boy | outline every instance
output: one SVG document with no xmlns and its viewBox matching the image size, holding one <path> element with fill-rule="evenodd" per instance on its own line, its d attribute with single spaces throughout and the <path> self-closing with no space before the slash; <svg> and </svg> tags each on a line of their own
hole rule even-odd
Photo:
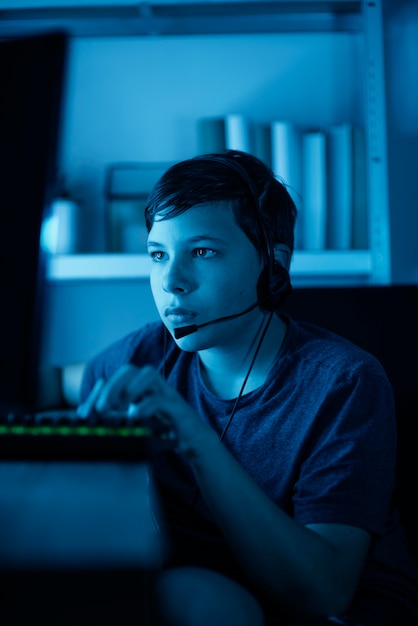
<svg viewBox="0 0 418 626">
<path fill-rule="evenodd" d="M 157 520 L 169 540 L 170 552 L 157 586 L 162 624 L 256 626 L 266 624 L 340 623 L 365 625 L 414 624 L 418 618 L 417 575 L 404 547 L 395 512 L 391 508 L 395 466 L 395 419 L 391 387 L 380 364 L 370 355 L 341 338 L 316 327 L 297 323 L 280 312 L 281 303 L 290 291 L 289 266 L 293 250 L 296 209 L 286 189 L 259 160 L 242 152 L 228 152 L 201 156 L 174 165 L 163 176 L 150 194 L 145 213 L 148 230 L 148 250 L 152 260 L 151 289 L 162 322 L 151 324 L 111 346 L 88 366 L 83 381 L 82 398 L 92 410 L 126 409 L 132 415 L 158 418 L 176 432 L 176 450 L 157 456 L 152 463 L 153 480 L 159 494 L 161 514 Z"/>
</svg>

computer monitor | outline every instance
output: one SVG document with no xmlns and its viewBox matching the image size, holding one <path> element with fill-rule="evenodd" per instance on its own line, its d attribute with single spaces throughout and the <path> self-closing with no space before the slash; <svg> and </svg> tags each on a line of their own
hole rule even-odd
<svg viewBox="0 0 418 626">
<path fill-rule="evenodd" d="M 68 39 L 66 33 L 56 32 L 0 40 L 0 405 L 2 409 L 33 408 L 36 404 L 38 381 L 38 368 L 41 345 L 41 320 L 46 257 L 40 245 L 41 226 L 51 205 L 58 172 L 62 100 L 63 102 Z"/>
</svg>

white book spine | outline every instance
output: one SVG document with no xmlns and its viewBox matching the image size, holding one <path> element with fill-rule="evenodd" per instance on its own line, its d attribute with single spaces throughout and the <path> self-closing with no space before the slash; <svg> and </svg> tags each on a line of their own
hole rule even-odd
<svg viewBox="0 0 418 626">
<path fill-rule="evenodd" d="M 249 153 L 250 151 L 250 132 L 249 121 L 244 115 L 238 114 L 229 114 L 224 117 L 225 129 L 225 145 L 227 149 L 238 150 Z"/>
<path fill-rule="evenodd" d="M 295 130 L 292 123 L 284 121 L 272 122 L 271 132 L 272 136 L 272 168 L 275 176 L 287 185 L 291 185 L 294 177 L 294 152 Z"/>
<path fill-rule="evenodd" d="M 302 210 L 303 248 L 309 250 L 324 250 L 326 243 L 326 223 L 327 201 L 326 168 L 326 136 L 323 131 L 305 133 L 303 137 L 302 148 L 303 170 L 303 206 Z"/>
<path fill-rule="evenodd" d="M 276 121 L 271 124 L 271 165 L 274 175 L 285 185 L 299 212 L 301 209 L 302 185 L 301 162 L 301 137 L 299 129 L 292 123 L 288 121 Z M 295 248 L 302 248 L 302 231 L 300 221 L 298 218 L 295 228 Z"/>
</svg>

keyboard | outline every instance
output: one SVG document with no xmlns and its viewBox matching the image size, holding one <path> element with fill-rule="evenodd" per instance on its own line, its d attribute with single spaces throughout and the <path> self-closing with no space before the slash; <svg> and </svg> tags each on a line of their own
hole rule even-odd
<svg viewBox="0 0 418 626">
<path fill-rule="evenodd" d="M 129 417 L 125 414 L 115 413 L 105 416 L 98 414 L 85 418 L 79 416 L 76 411 L 64 410 L 18 415 L 11 413 L 0 417 L 0 460 L 97 460 L 138 461 L 147 459 L 151 453 L 174 448 L 175 436 L 158 420 Z"/>
</svg>

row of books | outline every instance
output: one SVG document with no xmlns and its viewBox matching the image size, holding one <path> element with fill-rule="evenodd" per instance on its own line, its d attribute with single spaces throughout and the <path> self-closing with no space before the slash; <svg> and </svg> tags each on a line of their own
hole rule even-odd
<svg viewBox="0 0 418 626">
<path fill-rule="evenodd" d="M 276 177 L 285 184 L 298 209 L 298 217 L 295 234 L 296 249 L 304 250 L 347 250 L 368 248 L 368 232 L 365 137 L 364 130 L 347 123 L 336 124 L 321 128 L 302 128 L 287 120 L 279 120 L 267 124 L 253 123 L 242 114 L 230 114 L 220 118 L 203 118 L 198 120 L 198 147 L 200 153 L 208 153 L 226 149 L 238 149 L 253 154 L 271 167 Z"/>
</svg>

